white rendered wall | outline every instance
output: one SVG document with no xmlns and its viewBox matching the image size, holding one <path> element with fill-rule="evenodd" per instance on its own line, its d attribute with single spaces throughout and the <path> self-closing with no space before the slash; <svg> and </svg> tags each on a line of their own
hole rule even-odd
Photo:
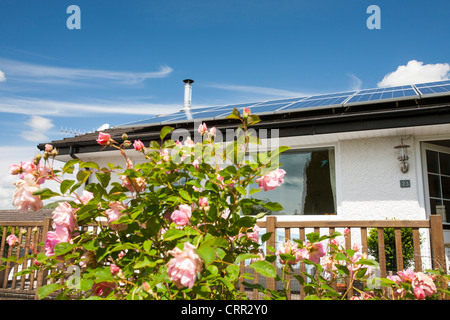
<svg viewBox="0 0 450 320">
<path fill-rule="evenodd" d="M 337 155 L 340 163 L 340 172 L 337 189 L 340 193 L 341 204 L 337 215 L 342 219 L 369 220 L 375 220 L 389 218 L 395 218 L 401 220 L 425 219 L 425 211 L 418 195 L 422 191 L 418 179 L 417 162 L 415 150 L 414 137 L 409 138 L 405 143 L 411 146 L 408 151 L 409 157 L 409 171 L 405 174 L 400 171 L 400 163 L 397 159 L 398 152 L 394 147 L 400 144 L 401 137 L 384 137 L 382 138 L 372 138 L 356 140 L 344 140 L 339 142 L 340 151 Z M 401 188 L 399 180 L 410 180 L 410 188 Z"/>
</svg>

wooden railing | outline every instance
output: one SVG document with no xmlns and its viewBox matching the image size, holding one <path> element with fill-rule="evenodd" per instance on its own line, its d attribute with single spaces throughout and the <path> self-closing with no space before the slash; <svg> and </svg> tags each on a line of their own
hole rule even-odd
<svg viewBox="0 0 450 320">
<path fill-rule="evenodd" d="M 45 241 L 47 233 L 51 227 L 51 220 L 47 218 L 43 221 L 0 221 L 0 227 L 2 227 L 2 232 L 0 246 L 0 256 L 3 258 L 15 257 L 17 261 L 24 256 L 29 254 L 43 251 L 43 247 L 38 244 Z M 7 268 L 0 272 L 0 295 L 5 296 L 17 295 L 18 294 L 27 297 L 35 298 L 36 290 L 46 282 L 44 271 L 36 271 L 32 273 L 22 275 L 15 277 L 14 275 L 19 271 L 27 269 L 33 261 L 30 259 L 26 259 L 21 263 L 5 262 Z M 18 237 L 20 245 L 10 246 L 7 244 L 6 239 L 10 234 L 14 234 Z"/>
<path fill-rule="evenodd" d="M 385 251 L 384 228 L 394 228 L 397 271 L 403 270 L 404 264 L 402 250 L 402 241 L 401 232 L 402 228 L 411 228 L 413 237 L 414 259 L 415 271 L 422 271 L 422 256 L 431 256 L 432 267 L 446 269 L 445 251 L 441 216 L 430 216 L 430 220 L 393 220 L 349 221 L 278 221 L 276 217 L 272 216 L 268 216 L 266 220 L 256 223 L 261 228 L 265 228 L 266 233 L 272 232 L 272 235 L 267 242 L 267 247 L 277 248 L 276 238 L 281 228 L 281 234 L 284 234 L 284 239 L 291 239 L 292 230 L 299 234 L 299 240 L 306 240 L 306 229 L 310 229 L 315 232 L 325 234 L 324 229 L 328 229 L 328 234 L 332 234 L 339 228 L 349 228 L 351 232 L 345 239 L 345 246 L 347 249 L 352 247 L 352 234 L 359 233 L 359 239 L 356 240 L 361 246 L 362 253 L 368 254 L 368 229 L 376 228 L 378 237 L 378 248 L 380 271 L 380 277 L 387 277 Z M 429 246 L 432 254 L 424 254 L 421 251 L 424 246 L 421 242 L 420 237 L 419 229 L 429 229 Z M 278 288 L 274 278 L 268 278 L 264 280 L 266 288 L 271 289 Z M 305 296 L 304 290 L 299 289 L 299 298 L 303 299 Z M 252 268 L 246 268 L 243 262 L 241 266 L 242 271 L 249 272 Z M 299 271 L 304 272 L 306 267 L 304 263 L 300 263 Z M 258 293 L 255 288 L 253 291 L 253 297 L 257 299 Z M 240 289 L 242 292 L 246 289 L 241 282 Z M 256 281 L 258 281 L 258 275 L 254 275 Z M 274 252 L 266 252 L 270 255 Z"/>
<path fill-rule="evenodd" d="M 348 228 L 353 231 L 345 239 L 345 246 L 350 249 L 354 240 L 360 242 L 363 253 L 368 253 L 368 230 L 376 227 L 378 235 L 378 241 L 380 272 L 380 277 L 386 277 L 387 273 L 386 268 L 384 237 L 384 228 L 394 228 L 395 236 L 397 270 L 402 270 L 404 265 L 402 251 L 401 228 L 412 228 L 414 252 L 414 263 L 416 271 L 422 271 L 422 259 L 424 255 L 421 251 L 420 234 L 419 229 L 425 229 L 429 231 L 429 246 L 432 252 L 425 256 L 431 256 L 432 268 L 440 267 L 446 269 L 445 250 L 443 235 L 442 221 L 440 216 L 431 216 L 429 220 L 386 220 L 364 221 L 279 221 L 273 216 L 268 216 L 265 221 L 261 221 L 256 224 L 261 228 L 265 228 L 265 232 L 273 232 L 266 245 L 276 248 L 276 237 L 278 230 L 283 234 L 285 239 L 290 239 L 292 234 L 298 234 L 300 239 L 305 240 L 307 229 L 324 234 L 331 234 L 339 228 Z M 0 246 L 0 257 L 5 258 L 14 256 L 18 259 L 34 250 L 41 251 L 45 249 L 37 244 L 45 241 L 47 232 L 51 229 L 51 219 L 45 217 L 44 221 L 0 221 L 2 232 Z M 33 261 L 29 259 L 19 264 L 6 262 L 7 269 L 0 271 L 0 295 L 17 294 L 22 294 L 34 297 L 38 288 L 47 283 L 46 275 L 41 271 L 14 277 L 17 272 L 27 268 Z M 16 234 L 19 239 L 20 246 L 7 246 L 6 239 L 9 234 Z M 265 279 L 265 287 L 275 290 L 276 286 L 274 279 Z M 305 271 L 305 264 L 300 262 L 300 271 Z M 300 299 L 304 298 L 304 293 L 301 289 L 298 295 Z M 357 239 L 351 239 L 355 232 L 360 235 Z M 240 290 L 245 291 L 244 287 L 241 282 Z M 256 299 L 257 293 L 254 289 L 253 294 Z M 242 265 L 246 272 L 248 268 Z"/>
</svg>

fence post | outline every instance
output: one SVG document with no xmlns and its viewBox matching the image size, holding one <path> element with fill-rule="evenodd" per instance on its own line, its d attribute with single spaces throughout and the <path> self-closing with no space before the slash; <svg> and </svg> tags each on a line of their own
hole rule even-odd
<svg viewBox="0 0 450 320">
<path fill-rule="evenodd" d="M 446 271 L 445 251 L 444 244 L 443 230 L 442 219 L 441 215 L 430 215 L 431 252 L 433 268 L 441 268 Z"/>
<path fill-rule="evenodd" d="M 277 218 L 274 216 L 268 216 L 266 220 L 266 231 L 267 233 L 272 232 L 272 234 L 270 238 L 265 245 L 275 248 L 276 242 L 276 224 Z M 275 290 L 276 287 L 274 278 L 266 278 L 266 285 L 267 289 L 270 289 Z M 274 254 L 270 252 L 266 246 L 266 254 Z M 273 266 L 276 267 L 275 262 L 272 262 Z"/>
</svg>

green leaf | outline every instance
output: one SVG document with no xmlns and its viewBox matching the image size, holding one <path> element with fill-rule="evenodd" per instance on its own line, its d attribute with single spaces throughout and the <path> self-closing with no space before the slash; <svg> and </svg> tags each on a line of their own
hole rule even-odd
<svg viewBox="0 0 450 320">
<path fill-rule="evenodd" d="M 165 140 L 164 139 L 168 133 L 169 133 L 174 130 L 174 128 L 169 126 L 165 126 L 161 129 L 160 136 L 161 140 Z"/>
<path fill-rule="evenodd" d="M 65 173 L 72 174 L 74 169 L 74 165 L 79 163 L 82 161 L 78 159 L 72 159 L 65 163 L 62 170 L 64 174 Z"/>
<path fill-rule="evenodd" d="M 60 186 L 60 190 L 62 194 L 65 194 L 66 192 L 75 182 L 74 180 L 63 180 Z"/>
<path fill-rule="evenodd" d="M 320 238 L 320 234 L 315 232 L 311 232 L 306 235 L 306 237 L 310 243 L 314 243 L 318 242 L 318 241 Z"/>
<path fill-rule="evenodd" d="M 79 164 L 79 168 L 93 168 L 99 170 L 100 170 L 99 165 L 97 163 L 93 162 L 82 162 Z"/>
<path fill-rule="evenodd" d="M 42 188 L 44 189 L 40 189 L 34 192 L 33 195 L 37 195 L 40 196 L 41 200 L 43 200 L 56 196 L 61 196 L 60 194 L 53 191 L 48 188 Z"/>
<path fill-rule="evenodd" d="M 259 260 L 250 265 L 250 267 L 260 274 L 266 277 L 272 278 L 276 277 L 276 271 L 273 265 L 267 261 Z"/>
<path fill-rule="evenodd" d="M 379 263 L 377 261 L 370 259 L 360 259 L 354 264 L 358 264 L 370 266 L 375 268 L 379 269 Z"/>
<path fill-rule="evenodd" d="M 214 261 L 216 253 L 213 247 L 209 246 L 201 246 L 201 247 L 196 250 L 196 251 L 202 259 L 204 261 L 205 265 L 209 265 L 210 264 Z"/>
<path fill-rule="evenodd" d="M 255 222 L 255 219 L 253 217 L 247 216 L 243 216 L 245 217 L 241 217 L 237 222 L 237 225 L 240 227 L 245 227 L 249 228 L 254 226 Z"/>
<path fill-rule="evenodd" d="M 260 257 L 258 254 L 244 253 L 239 255 L 238 255 L 235 261 L 235 263 L 238 263 L 244 260 L 257 258 L 261 258 Z"/>
<path fill-rule="evenodd" d="M 73 250 L 77 245 L 75 244 L 71 244 L 67 242 L 61 242 L 56 245 L 54 249 L 54 252 L 56 256 L 63 255 Z"/>
<path fill-rule="evenodd" d="M 240 119 L 241 117 L 240 112 L 236 109 L 238 108 L 234 107 L 232 113 L 225 118 L 232 119 Z"/>
<path fill-rule="evenodd" d="M 261 236 L 261 240 L 263 243 L 269 240 L 271 237 L 273 233 L 274 232 L 268 232 L 266 233 Z"/>
<path fill-rule="evenodd" d="M 245 188 L 241 186 L 236 186 L 236 188 L 235 186 L 236 190 L 244 196 L 246 196 L 247 193 Z"/>
<path fill-rule="evenodd" d="M 77 178 L 78 182 L 82 184 L 86 182 L 92 172 L 91 171 L 81 170 L 77 173 Z"/>
<path fill-rule="evenodd" d="M 189 194 L 186 190 L 182 189 L 179 189 L 179 193 L 182 198 L 190 202 L 192 202 L 192 200 Z"/>
<path fill-rule="evenodd" d="M 37 291 L 37 294 L 40 300 L 46 297 L 53 292 L 58 290 L 64 287 L 64 285 L 57 283 L 54 283 L 40 287 Z"/>
<path fill-rule="evenodd" d="M 238 265 L 228 265 L 226 269 L 226 276 L 227 280 L 231 281 L 231 282 L 238 278 L 240 271 L 240 269 Z"/>
<path fill-rule="evenodd" d="M 259 116 L 255 115 L 256 114 L 252 114 L 248 116 L 248 125 L 253 125 L 261 121 Z"/>
<path fill-rule="evenodd" d="M 186 234 L 183 230 L 175 229 L 169 229 L 165 234 L 164 232 L 163 238 L 165 241 L 169 241 L 177 239 L 182 237 L 186 235 Z"/>
<path fill-rule="evenodd" d="M 102 187 L 105 188 L 107 187 L 111 179 L 111 175 L 110 172 L 97 172 L 95 174 Z"/>
<path fill-rule="evenodd" d="M 263 207 L 272 211 L 280 211 L 284 209 L 282 205 L 278 203 L 272 202 L 265 202 L 267 203 L 262 203 L 262 205 Z"/>
<path fill-rule="evenodd" d="M 143 243 L 143 247 L 145 251 L 150 251 L 151 249 L 152 244 L 153 242 L 151 240 L 147 240 Z"/>
</svg>

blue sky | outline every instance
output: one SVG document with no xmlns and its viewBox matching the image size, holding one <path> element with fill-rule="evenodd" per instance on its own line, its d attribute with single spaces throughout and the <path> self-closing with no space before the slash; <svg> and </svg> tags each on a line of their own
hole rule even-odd
<svg viewBox="0 0 450 320">
<path fill-rule="evenodd" d="M 125 1 L 45 0 L 36 1 L 0 0 L 0 131 L 1 173 L 5 172 L 9 164 L 34 157 L 37 143 L 62 139 L 61 128 L 87 132 L 106 123 L 113 126 L 146 118 L 150 115 L 178 111 L 183 105 L 183 78 L 194 79 L 192 103 L 194 107 L 238 103 L 390 85 L 448 79 L 450 68 L 450 42 L 449 1 L 355 0 L 333 1 L 270 0 L 210 1 L 140 0 Z M 0 209 L 9 206 L 13 178 L 0 177 Z M 370 4 L 380 7 L 381 29 L 369 29 L 365 23 L 371 14 L 366 12 Z M 66 23 L 71 14 L 66 12 L 69 5 L 77 5 L 81 12 L 80 29 L 69 30 Z"/>
</svg>

